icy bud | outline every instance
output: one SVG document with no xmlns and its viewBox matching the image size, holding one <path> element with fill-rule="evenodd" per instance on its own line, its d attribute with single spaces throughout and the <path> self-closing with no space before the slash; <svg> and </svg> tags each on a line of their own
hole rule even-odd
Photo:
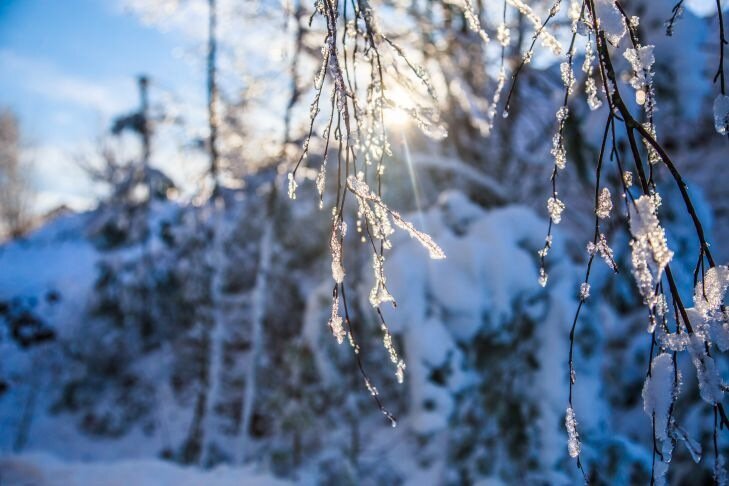
<svg viewBox="0 0 729 486">
<path fill-rule="evenodd" d="M 601 219 L 609 218 L 613 207 L 610 190 L 605 186 L 601 191 L 598 198 L 598 202 L 596 210 L 596 215 Z"/>
</svg>

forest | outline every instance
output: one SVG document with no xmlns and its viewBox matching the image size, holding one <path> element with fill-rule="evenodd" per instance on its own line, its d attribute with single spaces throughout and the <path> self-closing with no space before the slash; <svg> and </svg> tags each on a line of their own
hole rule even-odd
<svg viewBox="0 0 729 486">
<path fill-rule="evenodd" d="M 525 485 L 728 484 L 729 414 L 722 398 L 729 389 L 729 186 L 727 182 L 729 151 L 729 5 L 719 0 L 84 0 L 59 2 L 8 0 L 0 15 L 0 485 Z M 124 82 L 84 78 L 113 67 Z"/>
</svg>

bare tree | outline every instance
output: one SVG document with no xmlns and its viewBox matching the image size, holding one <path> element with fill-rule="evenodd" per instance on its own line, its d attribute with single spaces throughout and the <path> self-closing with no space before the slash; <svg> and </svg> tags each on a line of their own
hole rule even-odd
<svg viewBox="0 0 729 486">
<path fill-rule="evenodd" d="M 1 220 L 0 235 L 13 238 L 23 235 L 31 226 L 31 209 L 33 198 L 33 193 L 28 172 L 28 164 L 23 158 L 21 153 L 19 124 L 16 116 L 9 110 L 4 109 L 0 111 L 0 216 Z"/>
</svg>

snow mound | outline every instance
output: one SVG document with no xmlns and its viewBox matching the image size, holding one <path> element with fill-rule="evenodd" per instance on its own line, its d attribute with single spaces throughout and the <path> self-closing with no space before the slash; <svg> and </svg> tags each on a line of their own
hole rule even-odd
<svg viewBox="0 0 729 486">
<path fill-rule="evenodd" d="M 121 461 L 117 462 L 64 462 L 52 456 L 44 454 L 6 456 L 0 459 L 0 483 L 6 486 L 80 486 L 94 485 L 119 486 L 125 485 L 146 486 L 191 486 L 195 485 L 218 486 L 238 485 L 259 486 L 273 486 L 291 484 L 266 474 L 258 472 L 253 467 L 236 467 L 220 466 L 210 470 L 197 469 L 155 459 Z"/>
</svg>

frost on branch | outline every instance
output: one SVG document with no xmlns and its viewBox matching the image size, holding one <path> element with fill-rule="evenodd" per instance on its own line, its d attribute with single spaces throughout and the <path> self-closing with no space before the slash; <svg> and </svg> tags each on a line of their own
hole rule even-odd
<svg viewBox="0 0 729 486">
<path fill-rule="evenodd" d="M 593 76 L 595 56 L 592 39 L 588 39 L 585 49 L 585 57 L 583 62 L 582 69 L 585 74 L 585 93 L 587 97 L 587 101 L 589 108 L 593 111 L 598 109 L 602 105 L 602 101 L 598 97 L 598 92 L 594 77 Z"/>
<path fill-rule="evenodd" d="M 386 247 L 390 247 L 388 238 L 394 231 L 391 226 L 389 217 L 392 217 L 392 222 L 399 228 L 404 230 L 427 250 L 432 259 L 444 259 L 446 256 L 442 249 L 434 242 L 430 236 L 415 229 L 413 225 L 402 218 L 399 213 L 390 209 L 377 195 L 372 192 L 366 182 L 350 175 L 347 179 L 347 186 L 355 195 L 359 205 L 359 209 L 367 219 L 376 238 L 386 240 Z M 370 206 L 371 202 L 375 209 Z"/>
<path fill-rule="evenodd" d="M 654 287 L 661 277 L 663 271 L 673 257 L 673 252 L 668 249 L 665 233 L 658 220 L 657 213 L 657 203 L 659 199 L 655 196 L 641 196 L 631 207 L 630 229 L 633 239 L 630 244 L 632 249 L 631 259 L 633 268 L 633 273 L 640 292 L 647 304 L 652 307 L 656 305 L 657 299 L 654 291 Z"/>
<path fill-rule="evenodd" d="M 339 344 L 342 344 L 346 335 L 343 325 L 343 320 L 340 314 L 339 307 L 339 298 L 337 293 L 335 290 L 333 297 L 332 305 L 331 310 L 331 316 L 328 322 L 328 324 L 334 336 Z"/>
<path fill-rule="evenodd" d="M 563 132 L 565 121 L 569 114 L 567 106 L 563 106 L 556 112 L 556 117 L 558 124 L 558 130 L 554 135 L 552 141 L 552 148 L 550 152 L 554 159 L 556 167 L 561 170 L 565 169 L 566 165 L 566 150 L 564 142 Z"/>
<path fill-rule="evenodd" d="M 542 46 L 549 48 L 556 57 L 562 54 L 563 49 L 560 43 L 553 34 L 546 31 L 542 26 L 543 21 L 533 10 L 531 7 L 521 0 L 507 0 L 507 2 L 513 6 L 525 17 L 531 22 L 536 32 L 538 32 L 542 40 Z M 552 8 L 556 15 L 560 2 L 556 2 Z"/>
<path fill-rule="evenodd" d="M 609 267 L 615 272 L 617 272 L 617 265 L 614 259 L 613 251 L 608 244 L 604 234 L 600 234 L 597 243 L 588 242 L 587 247 L 587 251 L 590 256 L 599 253 L 602 258 Z"/>
<path fill-rule="evenodd" d="M 624 171 L 622 177 L 622 178 L 626 188 L 628 188 L 632 187 L 633 183 L 633 175 L 631 171 Z"/>
<path fill-rule="evenodd" d="M 288 173 L 288 197 L 293 200 L 297 199 L 296 198 L 296 190 L 298 186 L 292 173 Z"/>
<path fill-rule="evenodd" d="M 375 279 L 375 282 L 369 296 L 369 301 L 372 306 L 376 307 L 385 302 L 394 302 L 394 298 L 387 289 L 386 284 L 386 279 L 384 271 L 384 257 L 373 251 L 373 267 Z"/>
<path fill-rule="evenodd" d="M 404 361 L 399 356 L 393 344 L 392 336 L 388 328 L 385 324 L 381 324 L 381 329 L 383 333 L 383 344 L 388 353 L 391 361 L 396 366 L 396 372 L 395 372 L 398 383 L 403 383 L 404 379 L 404 372 L 406 365 Z"/>
<path fill-rule="evenodd" d="M 467 21 L 469 27 L 473 32 L 477 33 L 485 44 L 489 43 L 490 41 L 488 34 L 486 33 L 481 25 L 477 12 L 476 12 L 472 3 L 470 0 L 465 0 L 463 9 L 464 15 Z"/>
<path fill-rule="evenodd" d="M 577 423 L 573 409 L 571 406 L 567 408 L 565 418 L 565 425 L 568 436 L 568 452 L 570 457 L 574 458 L 578 457 L 581 451 L 581 444 L 577 430 Z"/>
<path fill-rule="evenodd" d="M 676 384 L 680 385 L 680 375 L 677 383 L 675 383 L 674 364 L 671 354 L 667 353 L 661 353 L 652 359 L 651 372 L 644 384 L 642 395 L 645 413 L 655 420 L 655 439 L 659 442 L 664 462 L 669 462 L 673 447 L 673 443 L 670 438 L 672 425 L 670 421 L 670 412 L 671 406 L 678 392 Z"/>
<path fill-rule="evenodd" d="M 651 118 L 655 109 L 655 94 L 653 86 L 653 76 L 652 67 L 655 62 L 655 58 L 653 53 L 654 45 L 640 46 L 636 49 L 626 49 L 623 55 L 629 61 L 634 72 L 634 74 L 630 81 L 631 86 L 636 90 L 636 103 L 644 107 L 646 114 Z"/>
<path fill-rule="evenodd" d="M 717 132 L 722 135 L 727 135 L 729 132 L 729 96 L 721 94 L 715 98 L 713 105 L 714 123 Z"/>
</svg>

